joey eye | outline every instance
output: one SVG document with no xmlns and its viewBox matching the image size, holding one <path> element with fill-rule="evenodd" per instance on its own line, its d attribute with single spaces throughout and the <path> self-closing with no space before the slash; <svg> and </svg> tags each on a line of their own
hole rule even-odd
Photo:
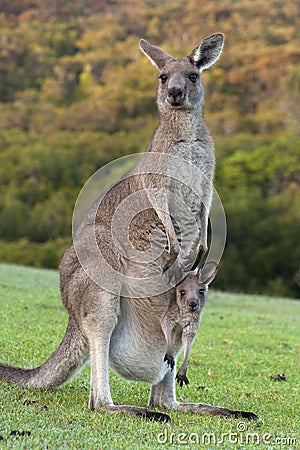
<svg viewBox="0 0 300 450">
<path fill-rule="evenodd" d="M 182 298 L 186 293 L 186 291 L 184 290 L 180 290 L 180 294 Z"/>
<path fill-rule="evenodd" d="M 163 74 L 159 76 L 159 78 L 163 84 L 166 83 L 167 79 L 168 79 L 167 75 Z"/>
<path fill-rule="evenodd" d="M 192 83 L 195 83 L 197 81 L 198 77 L 198 75 L 194 73 L 193 73 L 189 75 L 189 78 Z"/>
</svg>

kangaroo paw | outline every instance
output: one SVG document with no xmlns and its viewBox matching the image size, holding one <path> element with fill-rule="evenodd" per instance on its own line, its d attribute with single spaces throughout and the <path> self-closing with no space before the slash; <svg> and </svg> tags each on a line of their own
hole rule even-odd
<svg viewBox="0 0 300 450">
<path fill-rule="evenodd" d="M 168 354 L 165 354 L 164 361 L 165 362 L 166 362 L 168 367 L 170 367 L 171 371 L 174 369 L 175 365 L 175 361 L 173 356 Z"/>
<path fill-rule="evenodd" d="M 186 375 L 182 375 L 178 373 L 177 372 L 176 379 L 177 381 L 181 389 L 182 389 L 183 385 L 185 384 L 187 387 L 189 383 L 188 377 L 187 379 Z"/>
</svg>

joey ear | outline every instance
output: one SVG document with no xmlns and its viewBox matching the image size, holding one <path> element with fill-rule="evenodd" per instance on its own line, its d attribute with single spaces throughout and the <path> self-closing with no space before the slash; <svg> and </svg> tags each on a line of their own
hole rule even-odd
<svg viewBox="0 0 300 450">
<path fill-rule="evenodd" d="M 190 275 L 195 276 L 199 276 L 200 270 L 200 268 L 196 267 L 195 269 L 189 272 Z"/>
<path fill-rule="evenodd" d="M 201 283 L 208 285 L 213 281 L 216 275 L 218 270 L 218 266 L 216 262 L 212 261 L 208 262 L 207 262 L 200 271 L 199 275 L 199 279 Z"/>
<path fill-rule="evenodd" d="M 175 59 L 166 52 L 160 48 L 151 44 L 147 41 L 143 39 L 141 39 L 139 45 L 140 43 L 140 48 L 144 54 L 148 57 L 152 64 L 156 66 L 158 68 L 157 69 L 161 70 L 167 62 L 168 61 L 175 61 Z"/>
<path fill-rule="evenodd" d="M 216 62 L 220 56 L 223 48 L 224 42 L 224 35 L 221 33 L 217 33 L 211 35 L 207 37 L 202 41 L 200 45 L 187 55 L 188 57 L 198 68 L 201 71 L 208 68 Z"/>
</svg>

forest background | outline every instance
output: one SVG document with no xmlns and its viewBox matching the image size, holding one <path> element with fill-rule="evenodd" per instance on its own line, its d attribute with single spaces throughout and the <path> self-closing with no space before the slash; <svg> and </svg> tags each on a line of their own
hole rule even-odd
<svg viewBox="0 0 300 450">
<path fill-rule="evenodd" d="M 300 2 L 292 0 L 222 0 L 214 1 L 192 0 L 55 0 L 0 0 L 0 261 L 43 267 L 57 268 L 61 257 L 71 240 L 72 213 L 76 199 L 83 185 L 95 171 L 115 158 L 145 150 L 158 123 L 155 100 L 156 91 L 155 70 L 138 49 L 139 38 L 145 38 L 180 58 L 197 45 L 207 34 L 222 31 L 226 39 L 223 55 L 215 67 L 203 75 L 206 92 L 205 117 L 216 144 L 217 166 L 215 185 L 226 212 L 228 230 L 227 243 L 215 287 L 223 290 L 284 296 L 299 297 L 300 275 L 300 120 Z"/>
</svg>

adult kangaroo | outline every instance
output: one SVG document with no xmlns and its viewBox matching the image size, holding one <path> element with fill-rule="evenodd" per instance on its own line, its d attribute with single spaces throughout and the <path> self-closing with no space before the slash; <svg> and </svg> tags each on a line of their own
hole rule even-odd
<svg viewBox="0 0 300 450">
<path fill-rule="evenodd" d="M 201 71 L 208 68 L 220 57 L 224 39 L 222 34 L 218 33 L 208 37 L 183 59 L 177 60 L 161 49 L 143 40 L 139 41 L 141 49 L 159 71 L 157 102 L 160 118 L 160 124 L 144 156 L 129 173 L 107 190 L 85 214 L 70 247 L 65 253 L 60 266 L 60 284 L 62 300 L 69 314 L 69 320 L 65 336 L 57 350 L 38 368 L 26 369 L 0 364 L 0 380 L 26 386 L 46 389 L 62 386 L 90 357 L 91 369 L 90 407 L 94 410 L 104 407 L 111 412 L 124 412 L 160 421 L 170 421 L 169 415 L 145 408 L 128 405 L 114 405 L 110 392 L 109 377 L 109 366 L 118 374 L 128 379 L 146 381 L 152 383 L 149 406 L 233 417 L 257 418 L 254 414 L 200 403 L 195 404 L 178 402 L 175 397 L 175 376 L 164 363 L 165 339 L 161 326 L 161 320 L 175 295 L 175 285 L 199 262 L 207 247 L 207 223 L 212 194 L 212 183 L 215 163 L 213 143 L 202 116 L 204 94 L 201 78 Z M 174 347 L 175 361 L 181 349 L 181 336 L 175 336 Z"/>
</svg>

